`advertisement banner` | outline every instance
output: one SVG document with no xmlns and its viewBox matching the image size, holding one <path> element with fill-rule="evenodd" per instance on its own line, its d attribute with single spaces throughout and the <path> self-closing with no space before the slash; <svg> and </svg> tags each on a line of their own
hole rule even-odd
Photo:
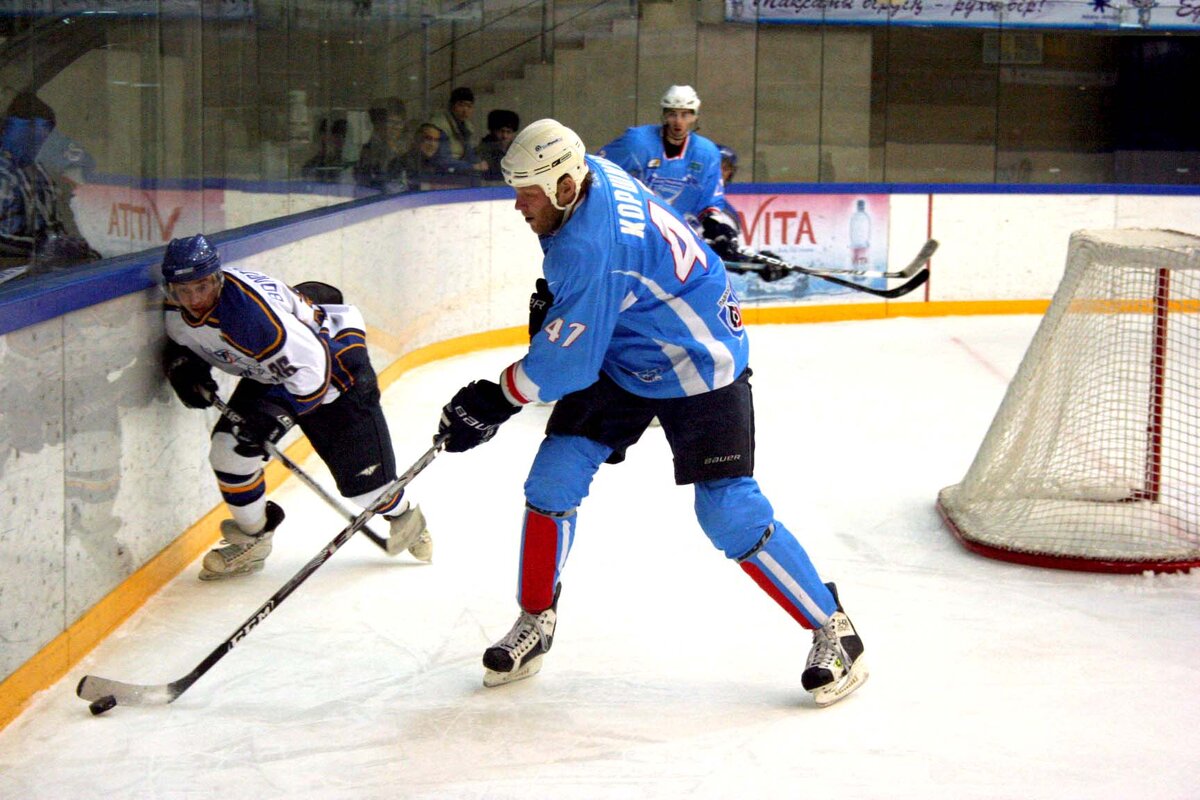
<svg viewBox="0 0 1200 800">
<path fill-rule="evenodd" d="M 1200 0 L 1174 0 L 1168 4 L 1153 0 L 1085 0 L 1081 2 L 1056 0 L 725 0 L 725 17 L 729 22 L 882 25 L 936 25 L 999 28 L 1079 28 L 1109 30 L 1128 28 L 1200 31 Z"/>
<path fill-rule="evenodd" d="M 742 244 L 752 250 L 774 256 L 788 263 L 816 269 L 887 271 L 889 198 L 887 194 L 731 194 L 726 197 L 737 211 L 742 231 Z M 793 272 L 783 279 L 769 283 L 752 274 L 730 276 L 742 301 L 793 301 L 804 298 L 846 294 L 852 290 Z M 852 275 L 840 275 L 868 285 L 883 287 L 883 279 L 856 279 Z"/>
<path fill-rule="evenodd" d="M 122 255 L 164 245 L 173 238 L 203 231 L 214 232 L 224 229 L 224 191 L 219 189 L 171 190 L 146 190 L 117 185 L 86 183 L 75 186 L 70 205 L 80 232 L 90 245 L 105 257 Z"/>
</svg>

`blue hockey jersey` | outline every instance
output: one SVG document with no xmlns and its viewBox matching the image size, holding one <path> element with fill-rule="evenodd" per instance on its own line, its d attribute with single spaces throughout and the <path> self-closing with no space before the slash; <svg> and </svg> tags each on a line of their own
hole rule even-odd
<svg viewBox="0 0 1200 800">
<path fill-rule="evenodd" d="M 685 217 L 699 218 L 707 208 L 721 208 L 724 195 L 720 153 L 717 145 L 707 138 L 694 133 L 690 133 L 679 156 L 667 158 L 663 145 L 661 125 L 645 125 L 630 128 L 621 136 L 601 149 L 598 154 L 623 168 L 668 202 Z"/>
<path fill-rule="evenodd" d="M 743 372 L 748 360 L 748 340 L 743 327 L 739 302 L 729 283 L 722 261 L 672 208 L 618 166 L 602 158 L 586 156 L 592 181 L 573 213 L 556 233 L 542 237 L 543 272 L 554 298 L 541 331 L 532 338 L 528 355 L 505 370 L 500 381 L 509 399 L 516 404 L 551 401 L 592 384 L 602 371 L 629 392 L 643 397 L 667 398 L 701 394 L 730 384 Z"/>
</svg>

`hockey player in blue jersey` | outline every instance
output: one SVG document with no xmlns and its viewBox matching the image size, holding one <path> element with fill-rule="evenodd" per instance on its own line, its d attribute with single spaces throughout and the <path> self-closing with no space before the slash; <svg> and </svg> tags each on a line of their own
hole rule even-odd
<svg viewBox="0 0 1200 800">
<path fill-rule="evenodd" d="M 189 408 L 208 408 L 217 389 L 210 367 L 241 377 L 227 404 L 247 422 L 239 427 L 223 416 L 212 430 L 209 458 L 222 495 L 234 518 L 221 522 L 223 545 L 205 555 L 200 579 L 211 580 L 258 572 L 271 551 L 273 533 L 284 518 L 283 508 L 265 498 L 263 442 L 275 443 L 296 423 L 332 473 L 340 494 L 365 509 L 397 475 L 389 430 L 380 405 L 380 390 L 366 350 L 364 321 L 357 307 L 344 304 L 339 291 L 324 284 L 300 285 L 305 294 L 266 274 L 222 266 L 217 250 L 201 234 L 170 241 L 162 263 L 167 341 L 163 370 L 180 400 Z M 420 509 L 399 497 L 381 514 L 390 521 L 390 544 L 395 552 L 407 549 L 417 560 L 430 561 L 433 545 Z"/>
<path fill-rule="evenodd" d="M 660 100 L 662 123 L 628 128 L 623 135 L 603 147 L 598 154 L 616 164 L 648 186 L 655 194 L 664 199 L 703 235 L 708 244 L 724 259 L 735 259 L 740 245 L 736 220 L 728 215 L 719 147 L 707 138 L 692 131 L 698 117 L 701 101 L 694 89 L 686 85 L 672 85 Z"/>
<path fill-rule="evenodd" d="M 548 300 L 544 318 L 532 320 L 528 354 L 502 371 L 499 381 L 477 380 L 459 390 L 442 411 L 439 433 L 447 436 L 447 451 L 462 452 L 489 440 L 501 424 L 530 402 L 557 401 L 525 484 L 525 509 L 517 597 L 521 612 L 510 632 L 484 653 L 485 686 L 500 685 L 537 673 L 554 640 L 560 579 L 576 532 L 576 513 L 601 463 L 619 463 L 657 415 L 673 453 L 676 483 L 693 485 L 696 518 L 709 539 L 805 628 L 814 629 L 813 644 L 801 681 L 821 706 L 836 701 L 860 686 L 867 676 L 861 640 L 840 606 L 832 584 L 823 583 L 802 547 L 775 515 L 753 476 L 754 426 L 747 337 L 738 301 L 720 259 L 671 207 L 610 160 L 587 156 L 579 136 L 553 119 L 533 122 L 517 136 L 501 164 L 506 181 L 517 190 L 516 208 L 540 239 Z"/>
</svg>

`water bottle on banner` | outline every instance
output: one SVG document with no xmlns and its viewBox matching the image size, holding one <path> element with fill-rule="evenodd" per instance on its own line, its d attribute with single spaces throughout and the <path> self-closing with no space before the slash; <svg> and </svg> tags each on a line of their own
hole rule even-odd
<svg viewBox="0 0 1200 800">
<path fill-rule="evenodd" d="M 849 223 L 849 234 L 851 253 L 851 267 L 856 270 L 865 270 L 869 268 L 869 257 L 871 226 L 871 219 L 865 208 L 865 199 L 857 199 L 856 204 L 856 210 L 852 213 Z"/>
</svg>

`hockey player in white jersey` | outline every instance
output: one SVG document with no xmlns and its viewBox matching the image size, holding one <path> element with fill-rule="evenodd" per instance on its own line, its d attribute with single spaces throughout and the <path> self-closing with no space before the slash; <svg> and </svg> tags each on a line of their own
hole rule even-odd
<svg viewBox="0 0 1200 800">
<path fill-rule="evenodd" d="M 497 382 L 480 379 L 460 389 L 443 409 L 439 429 L 450 452 L 462 452 L 489 440 L 501 424 L 530 402 L 557 401 L 525 485 L 525 506 L 517 597 L 521 612 L 510 632 L 484 653 L 485 685 L 494 686 L 537 673 L 555 635 L 560 580 L 576 531 L 576 512 L 601 464 L 620 462 L 657 415 L 673 453 L 676 483 L 694 486 L 695 515 L 705 535 L 801 625 L 814 631 L 813 646 L 800 680 L 822 706 L 847 696 L 867 678 L 862 642 L 839 604 L 832 584 L 823 583 L 800 544 L 779 520 L 753 477 L 754 417 L 750 383 L 749 345 L 739 305 L 721 260 L 667 204 L 611 161 L 586 155 L 579 136 L 553 119 L 533 122 L 517 136 L 501 164 L 506 181 L 517 190 L 516 208 L 540 239 L 548 301 L 525 356 L 505 369 Z"/>
<path fill-rule="evenodd" d="M 722 259 L 736 260 L 739 243 L 737 220 L 729 216 L 725 199 L 721 154 L 717 144 L 692 130 L 698 118 L 701 102 L 692 86 L 675 84 L 667 89 L 660 101 L 662 123 L 631 127 L 622 135 L 599 150 L 598 155 L 615 163 L 647 185 L 652 191 L 672 205 L 688 222 L 701 231 L 706 241 Z"/>
<path fill-rule="evenodd" d="M 202 234 L 170 241 L 162 263 L 167 344 L 164 354 L 164 371 L 180 400 L 190 408 L 208 408 L 217 389 L 210 367 L 241 377 L 227 404 L 247 422 L 237 426 L 223 416 L 213 428 L 209 456 L 222 495 L 233 517 L 220 525 L 224 544 L 205 555 L 200 578 L 207 581 L 260 571 L 272 547 L 272 536 L 284 517 L 283 508 L 265 499 L 264 442 L 276 443 L 296 423 L 332 473 L 340 494 L 362 508 L 367 509 L 397 475 L 389 429 L 380 405 L 380 390 L 366 350 L 364 318 L 356 307 L 343 304 L 339 291 L 321 283 L 322 297 L 307 297 L 270 275 L 223 266 L 217 251 Z M 430 561 L 433 545 L 420 509 L 399 496 L 381 514 L 388 519 L 395 552 L 407 549 L 416 559 Z"/>
</svg>

